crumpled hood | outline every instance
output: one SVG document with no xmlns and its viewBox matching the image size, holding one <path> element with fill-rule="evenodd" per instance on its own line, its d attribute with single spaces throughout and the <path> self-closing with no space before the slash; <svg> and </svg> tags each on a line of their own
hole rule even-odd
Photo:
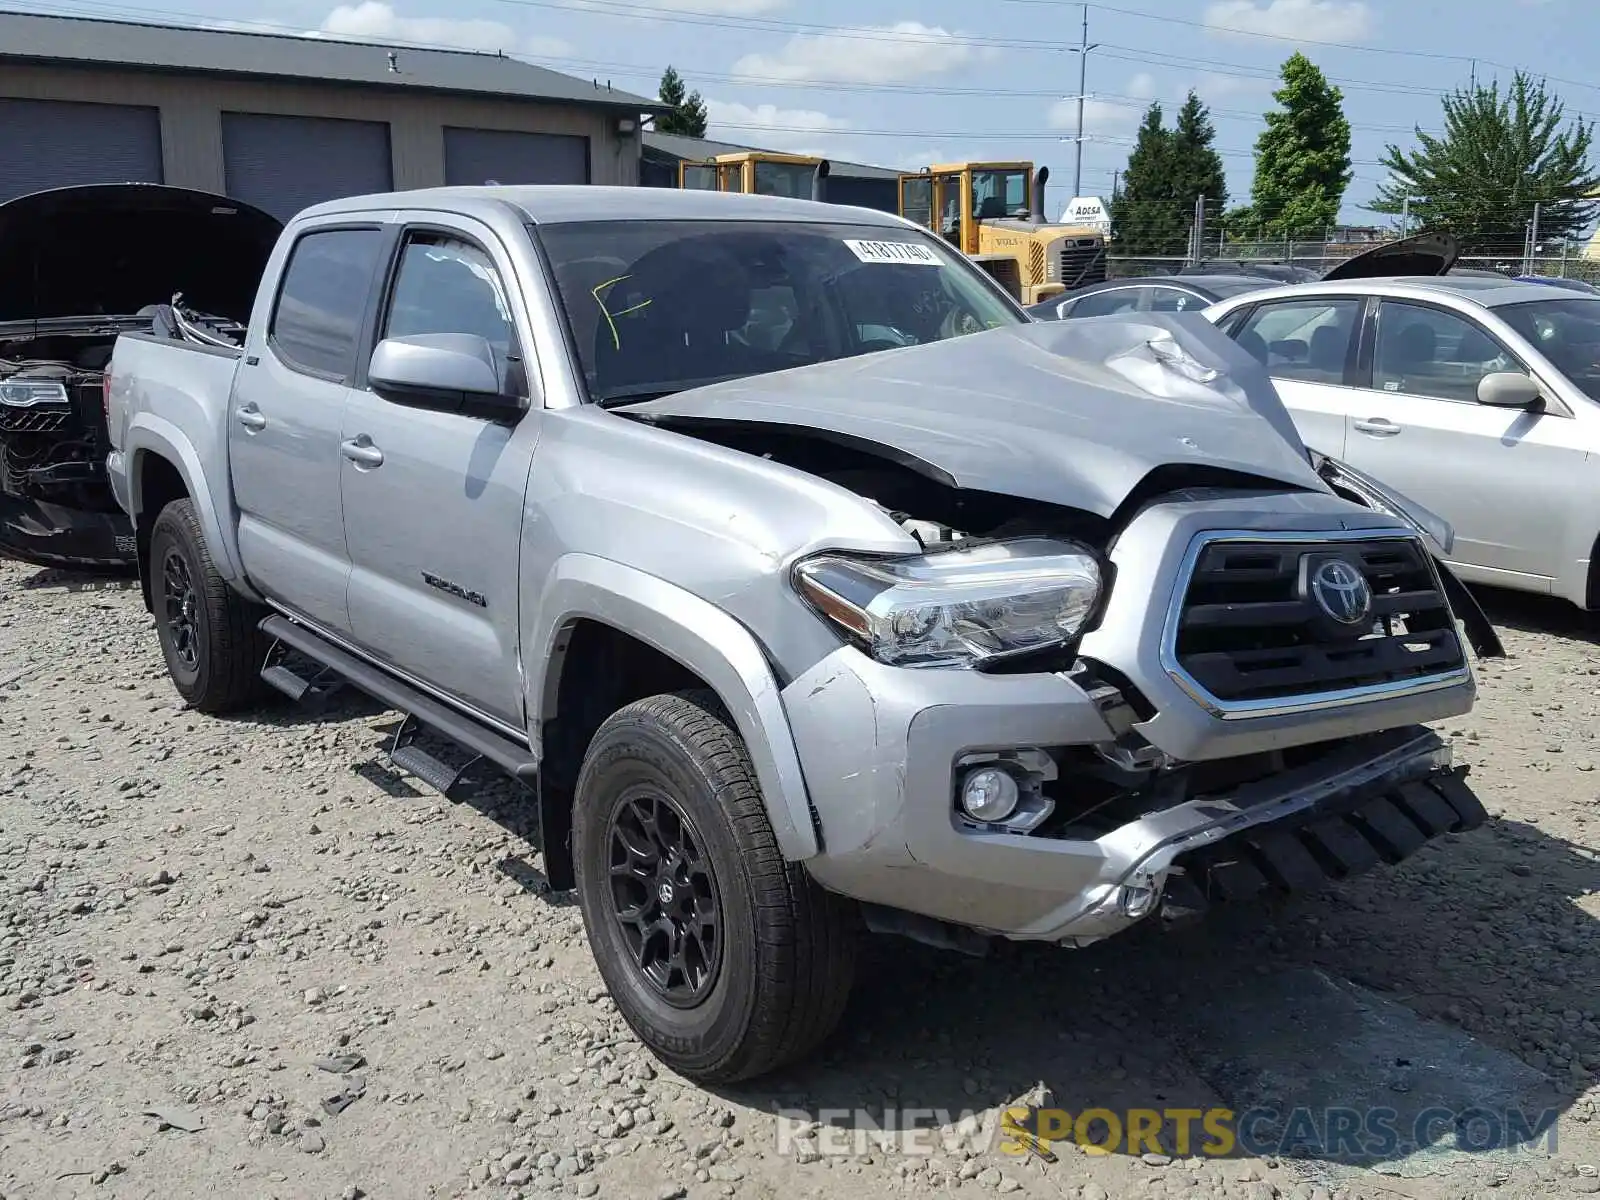
<svg viewBox="0 0 1600 1200">
<path fill-rule="evenodd" d="M 687 433 L 703 422 L 809 430 L 886 449 L 900 461 L 953 486 L 1029 498 L 1110 517 L 1151 470 L 1168 465 L 1194 465 L 1327 493 L 1262 365 L 1197 314 L 1148 313 L 995 329 L 922 346 L 885 351 L 680 392 L 621 410 Z"/>
</svg>

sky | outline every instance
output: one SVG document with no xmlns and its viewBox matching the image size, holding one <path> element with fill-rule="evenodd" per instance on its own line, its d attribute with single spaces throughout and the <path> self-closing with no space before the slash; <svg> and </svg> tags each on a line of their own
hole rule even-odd
<svg viewBox="0 0 1600 1200">
<path fill-rule="evenodd" d="M 1072 196 L 1084 5 L 1053 0 L 474 0 L 148 0 L 0 0 L 6 7 L 80 15 L 242 26 L 514 53 L 548 67 L 653 97 L 663 68 L 671 63 L 708 102 L 712 138 L 900 169 L 967 159 L 1029 160 L 1049 166 L 1048 207 L 1055 216 Z M 1518 67 L 1546 77 L 1571 116 L 1600 117 L 1600 74 L 1594 70 L 1594 48 L 1600 44 L 1600 5 L 1592 0 L 1130 0 L 1089 6 L 1081 194 L 1109 196 L 1144 110 L 1153 99 L 1173 112 L 1191 88 L 1211 107 L 1233 204 L 1248 199 L 1254 144 L 1283 59 L 1299 48 L 1342 88 L 1353 135 L 1354 176 L 1341 219 L 1359 223 L 1383 221 L 1363 209 L 1386 174 L 1377 163 L 1387 143 L 1413 146 L 1415 127 L 1436 132 L 1441 122 L 1440 96 L 1473 78 L 1507 80 Z"/>
</svg>

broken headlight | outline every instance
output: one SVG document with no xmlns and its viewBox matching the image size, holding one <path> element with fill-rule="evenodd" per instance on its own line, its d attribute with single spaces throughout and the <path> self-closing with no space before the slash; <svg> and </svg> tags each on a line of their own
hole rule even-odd
<svg viewBox="0 0 1600 1200">
<path fill-rule="evenodd" d="M 867 558 L 831 551 L 799 562 L 794 573 L 797 589 L 820 613 L 848 632 L 881 663 L 908 667 L 982 667 L 1003 659 L 1061 645 L 1075 638 L 1091 616 L 1101 592 L 1101 572 L 1094 554 L 1072 543 L 1042 538 L 1027 538 L 904 558 Z"/>
<path fill-rule="evenodd" d="M 67 406 L 69 401 L 66 387 L 60 382 L 53 380 L 33 380 L 13 379 L 0 383 L 0 404 L 10 407 Z"/>
</svg>

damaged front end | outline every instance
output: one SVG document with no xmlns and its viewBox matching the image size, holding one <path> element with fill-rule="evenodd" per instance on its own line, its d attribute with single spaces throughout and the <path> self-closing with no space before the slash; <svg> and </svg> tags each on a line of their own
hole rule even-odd
<svg viewBox="0 0 1600 1200">
<path fill-rule="evenodd" d="M 161 185 L 121 184 L 63 188 L 22 197 L 0 206 L 0 556 L 56 568 L 127 569 L 136 557 L 132 529 L 112 495 L 104 464 L 109 448 L 105 412 L 106 370 L 116 338 L 126 332 L 155 332 L 188 339 L 218 337 L 243 329 L 261 272 L 282 226 L 274 217 L 224 197 Z"/>
<path fill-rule="evenodd" d="M 1083 946 L 1155 917 L 1170 923 L 1229 899 L 1306 890 L 1404 859 L 1432 840 L 1479 826 L 1486 816 L 1431 724 L 1470 711 L 1475 692 L 1468 651 L 1499 653 L 1494 632 L 1445 567 L 1449 527 L 1376 483 L 1302 447 L 1263 371 L 1205 323 L 1146 318 L 1134 322 L 1041 326 L 697 390 L 628 410 L 634 418 L 825 479 L 876 505 L 913 539 L 914 552 L 811 548 L 792 563 L 790 586 L 848 643 L 795 675 L 782 691 L 824 852 L 805 865 L 822 885 L 862 902 L 869 925 L 960 950 L 994 937 Z M 1325 584 L 1368 592 L 1345 612 L 1315 582 L 1331 563 Z"/>
</svg>

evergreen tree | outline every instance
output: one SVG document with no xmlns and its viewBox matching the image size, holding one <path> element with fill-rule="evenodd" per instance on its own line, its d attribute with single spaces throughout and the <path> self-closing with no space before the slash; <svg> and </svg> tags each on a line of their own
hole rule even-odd
<svg viewBox="0 0 1600 1200">
<path fill-rule="evenodd" d="M 655 117 L 654 128 L 659 132 L 703 139 L 707 133 L 708 117 L 705 105 L 698 91 L 690 92 L 680 74 L 669 65 L 662 76 L 658 91 L 658 99 L 673 110 Z"/>
<path fill-rule="evenodd" d="M 1443 98 L 1444 132 L 1438 137 L 1416 130 L 1419 149 L 1408 152 L 1390 144 L 1380 161 L 1391 173 L 1372 207 L 1382 213 L 1401 214 L 1409 196 L 1412 224 L 1447 229 L 1461 240 L 1464 253 L 1498 254 L 1521 253 L 1525 227 L 1538 201 L 1540 234 L 1553 238 L 1580 235 L 1590 223 L 1597 209 L 1593 197 L 1600 179 L 1589 159 L 1594 127 L 1578 119 L 1561 129 L 1566 112 L 1560 99 L 1548 93 L 1544 84 L 1518 72 L 1504 96 L 1497 82 L 1459 90 Z"/>
<path fill-rule="evenodd" d="M 1160 103 L 1152 103 L 1140 127 L 1117 193 L 1113 198 L 1111 216 L 1116 252 L 1125 256 L 1157 256 L 1171 253 L 1174 243 L 1181 244 L 1184 237 L 1181 224 L 1174 222 L 1170 205 L 1163 203 L 1167 197 L 1167 166 L 1171 148 L 1170 132 L 1166 129 Z"/>
<path fill-rule="evenodd" d="M 1122 178 L 1122 185 L 1112 199 L 1111 213 L 1117 253 L 1127 256 L 1178 257 L 1188 253 L 1196 198 L 1205 196 L 1208 210 L 1226 202 L 1226 186 L 1222 162 L 1213 145 L 1215 134 L 1207 109 L 1195 93 L 1190 92 L 1171 130 L 1165 127 L 1161 104 L 1153 102 L 1146 114 Z"/>
<path fill-rule="evenodd" d="M 1230 214 L 1230 223 L 1237 217 L 1260 232 L 1256 236 L 1318 238 L 1335 222 L 1352 175 L 1350 156 L 1351 129 L 1342 109 L 1343 95 L 1305 55 L 1295 52 L 1281 68 L 1282 86 L 1273 95 L 1279 109 L 1266 113 L 1266 127 L 1256 141 L 1251 215 Z"/>
<path fill-rule="evenodd" d="M 1186 202 L 1185 216 L 1191 226 L 1196 199 L 1204 198 L 1208 231 L 1226 207 L 1228 197 L 1224 164 L 1214 145 L 1216 131 L 1207 109 L 1192 90 L 1177 117 L 1173 135 L 1174 204 L 1181 206 Z"/>
</svg>

